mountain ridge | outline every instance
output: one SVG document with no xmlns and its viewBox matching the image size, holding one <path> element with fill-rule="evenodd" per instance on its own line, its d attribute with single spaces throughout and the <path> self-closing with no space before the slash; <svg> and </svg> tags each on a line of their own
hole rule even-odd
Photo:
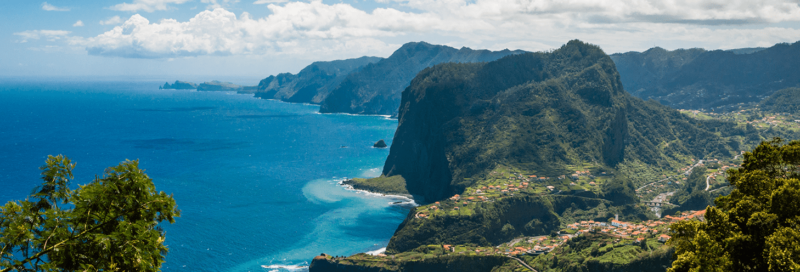
<svg viewBox="0 0 800 272">
<path fill-rule="evenodd" d="M 358 58 L 329 61 L 322 61 L 314 62 L 306 67 L 296 74 L 284 73 L 267 77 L 259 82 L 255 96 L 264 99 L 273 99 L 295 103 L 305 103 L 318 104 L 322 102 L 332 90 L 338 86 L 347 75 L 362 68 L 366 65 L 372 63 L 382 60 L 384 58 L 364 56 Z"/>
<path fill-rule="evenodd" d="M 794 64 L 800 61 L 800 42 L 790 43 L 780 43 L 768 48 L 746 48 L 730 50 L 718 50 L 708 51 L 701 49 L 695 49 L 667 51 L 660 48 L 655 48 L 642 52 L 629 52 L 610 55 L 621 74 L 624 88 L 635 96 L 645 99 L 654 99 L 661 103 L 675 108 L 692 109 L 711 108 L 758 101 L 778 90 L 790 87 L 800 87 L 800 74 Z"/>
<path fill-rule="evenodd" d="M 383 172 L 384 176 L 402 175 L 410 193 L 425 196 L 426 201 L 436 201 L 462 192 L 473 183 L 471 179 L 485 174 L 498 164 L 507 164 L 552 176 L 570 174 L 564 165 L 585 162 L 595 162 L 610 169 L 624 160 L 637 160 L 659 167 L 669 167 L 691 156 L 702 156 L 713 153 L 728 155 L 736 150 L 729 143 L 701 126 L 702 121 L 691 119 L 658 103 L 643 101 L 626 93 L 610 58 L 597 47 L 577 41 L 572 41 L 552 53 L 528 53 L 510 56 L 488 63 L 460 64 L 442 64 L 423 70 L 403 93 L 403 103 L 400 107 L 399 124 Z M 682 142 L 680 135 L 690 135 L 698 141 Z"/>
<path fill-rule="evenodd" d="M 396 115 L 400 100 L 401 93 L 419 71 L 436 64 L 447 62 L 482 62 L 494 60 L 507 55 L 522 53 L 522 51 L 511 51 L 507 49 L 501 51 L 475 50 L 464 47 L 457 49 L 442 45 L 434 45 L 424 42 L 412 42 L 404 44 L 389 57 L 378 62 L 367 65 L 361 70 L 348 75 L 344 81 L 321 103 L 320 113 L 340 113 L 363 114 Z"/>
</svg>

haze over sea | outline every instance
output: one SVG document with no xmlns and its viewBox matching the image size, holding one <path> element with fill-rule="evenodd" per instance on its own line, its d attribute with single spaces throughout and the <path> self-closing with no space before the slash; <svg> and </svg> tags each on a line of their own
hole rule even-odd
<svg viewBox="0 0 800 272">
<path fill-rule="evenodd" d="M 173 225 L 162 224 L 167 233 L 166 245 L 170 248 L 163 271 L 287 271 L 283 267 L 306 266 L 311 259 L 322 252 L 334 255 L 347 255 L 383 248 L 409 210 L 389 204 L 393 199 L 348 191 L 335 184 L 340 178 L 378 176 L 389 149 L 374 149 L 371 144 L 383 138 L 390 144 L 398 121 L 377 116 L 325 115 L 317 113 L 318 106 L 277 102 L 229 92 L 199 92 L 192 90 L 157 90 L 163 82 L 79 81 L 44 81 L 25 79 L 0 79 L 0 155 L 0 202 L 22 199 L 40 182 L 40 167 L 48 155 L 64 154 L 77 163 L 73 185 L 88 183 L 105 169 L 127 159 L 139 159 L 141 168 L 153 179 L 157 189 L 174 195 L 182 214 Z"/>
</svg>

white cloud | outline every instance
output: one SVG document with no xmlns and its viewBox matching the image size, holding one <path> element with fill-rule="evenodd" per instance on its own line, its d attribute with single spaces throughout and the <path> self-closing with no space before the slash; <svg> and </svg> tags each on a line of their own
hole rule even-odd
<svg viewBox="0 0 800 272">
<path fill-rule="evenodd" d="M 18 42 L 24 43 L 30 40 L 35 40 L 44 39 L 50 41 L 55 41 L 66 37 L 72 32 L 61 30 L 30 30 L 16 33 L 13 34 L 21 37 L 21 40 Z"/>
<path fill-rule="evenodd" d="M 48 2 L 43 2 L 41 6 L 42 9 L 48 11 L 67 11 L 71 10 L 69 8 L 57 7 L 47 3 Z"/>
<path fill-rule="evenodd" d="M 376 9 L 371 14 L 344 4 L 325 5 L 320 0 L 309 3 L 292 2 L 284 6 L 268 5 L 273 14 L 263 19 L 252 19 L 248 13 L 244 13 L 238 18 L 232 13 L 224 9 L 208 10 L 201 12 L 187 22 L 181 22 L 171 19 L 163 20 L 157 23 L 151 23 L 144 17 L 137 14 L 132 16 L 120 26 L 95 37 L 84 40 L 90 54 L 99 55 L 146 58 L 161 58 L 204 55 L 257 54 L 302 54 L 310 52 L 330 52 L 340 50 L 360 49 L 362 53 L 377 49 L 385 50 L 387 45 L 377 38 L 396 36 L 406 32 L 424 32 L 430 29 L 457 29 L 457 24 L 436 20 L 422 14 L 406 13 L 391 9 Z"/>
<path fill-rule="evenodd" d="M 121 17 L 117 16 L 113 16 L 115 17 L 111 17 L 106 20 L 99 21 L 99 24 L 102 25 L 114 25 L 122 23 L 122 21 Z"/>
<path fill-rule="evenodd" d="M 280 3 L 284 3 L 289 1 L 287 0 L 258 0 L 252 3 L 255 4 L 265 4 Z"/>
<path fill-rule="evenodd" d="M 190 1 L 188 0 L 135 0 L 131 3 L 121 3 L 108 8 L 113 10 L 124 11 L 136 12 L 142 10 L 142 11 L 151 12 L 158 10 L 166 10 L 169 8 L 169 4 L 180 4 Z"/>
<path fill-rule="evenodd" d="M 230 4 L 234 4 L 239 2 L 239 0 L 201 0 L 202 3 L 206 3 L 209 4 L 206 9 L 211 9 L 222 8 Z"/>
<path fill-rule="evenodd" d="M 325 4 L 319 0 L 273 4 L 283 0 L 257 0 L 253 4 L 268 4 L 269 16 L 255 20 L 246 12 L 238 16 L 222 8 L 203 11 L 185 22 L 169 19 L 153 22 L 138 14 L 132 16 L 121 25 L 100 35 L 70 42 L 83 46 L 93 55 L 139 58 L 169 58 L 206 55 L 285 55 L 322 58 L 326 56 L 387 55 L 403 41 L 417 40 L 474 48 L 544 50 L 557 47 L 575 38 L 599 45 L 609 52 L 645 49 L 657 45 L 667 48 L 684 47 L 703 47 L 709 49 L 760 46 L 767 46 L 775 43 L 800 40 L 800 30 L 774 23 L 800 21 L 800 6 L 792 0 L 763 0 L 758 2 L 739 0 L 469 0 L 389 0 L 411 8 L 415 12 L 406 12 L 391 8 L 377 8 L 367 13 L 348 4 Z M 150 10 L 165 9 L 167 3 L 181 3 L 186 0 L 134 0 L 133 4 L 148 2 Z M 231 0 L 200 0 L 212 6 L 224 5 Z"/>
<path fill-rule="evenodd" d="M 80 20 L 79 20 L 72 25 L 74 27 L 80 27 L 84 26 L 84 23 Z"/>
</svg>

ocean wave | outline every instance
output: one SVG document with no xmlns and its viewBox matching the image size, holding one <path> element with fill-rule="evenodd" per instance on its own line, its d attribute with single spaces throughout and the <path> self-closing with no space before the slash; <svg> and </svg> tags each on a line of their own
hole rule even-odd
<svg viewBox="0 0 800 272">
<path fill-rule="evenodd" d="M 391 120 L 391 115 L 370 114 L 362 114 L 344 113 L 340 112 L 332 113 L 323 113 L 317 112 L 317 114 L 330 115 L 338 115 L 357 116 L 366 116 L 379 117 L 383 117 L 384 119 Z"/>
<path fill-rule="evenodd" d="M 269 269 L 276 269 L 274 270 L 270 270 L 270 272 L 275 271 L 279 271 L 283 270 L 292 271 L 304 270 L 308 269 L 308 265 L 261 265 L 262 268 Z"/>
<path fill-rule="evenodd" d="M 348 179 L 344 178 L 345 179 L 338 180 L 334 179 L 337 183 L 337 185 L 341 186 L 347 190 L 356 192 L 357 193 L 362 193 L 366 195 L 378 197 L 383 197 L 391 199 L 400 200 L 400 201 L 389 202 L 390 205 L 399 205 L 403 206 L 407 205 L 416 207 L 420 205 L 414 201 L 414 199 L 406 196 L 396 195 L 377 193 L 359 189 L 355 189 L 353 186 L 342 183 Z"/>
<path fill-rule="evenodd" d="M 379 254 L 381 254 L 385 253 L 386 249 L 386 247 L 383 247 L 385 248 L 381 248 L 373 251 L 364 252 L 367 254 L 375 256 Z"/>
</svg>

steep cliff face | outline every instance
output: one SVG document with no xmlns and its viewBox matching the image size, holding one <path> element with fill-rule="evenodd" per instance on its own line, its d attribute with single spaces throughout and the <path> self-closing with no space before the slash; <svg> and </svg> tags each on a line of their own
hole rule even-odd
<svg viewBox="0 0 800 272">
<path fill-rule="evenodd" d="M 509 56 L 487 63 L 437 65 L 420 72 L 403 94 L 399 115 L 399 124 L 383 172 L 385 176 L 401 175 L 406 181 L 408 192 L 424 196 L 427 201 L 435 201 L 461 192 L 473 182 L 471 178 L 481 175 L 498 164 L 506 164 L 551 176 L 569 174 L 566 165 L 588 162 L 602 163 L 611 168 L 623 160 L 636 160 L 666 168 L 680 156 L 715 154 L 727 155 L 734 151 L 725 140 L 704 128 L 701 123 L 663 106 L 635 98 L 624 91 L 614 64 L 598 47 L 577 41 L 572 41 L 553 53 L 529 53 Z M 672 144 L 659 147 L 664 141 Z"/>
<path fill-rule="evenodd" d="M 255 96 L 260 98 L 269 99 L 276 99 L 288 102 L 301 103 L 308 103 L 319 104 L 327 97 L 331 90 L 335 89 L 344 79 L 349 74 L 362 68 L 366 65 L 372 63 L 382 60 L 380 57 L 365 57 L 360 58 L 341 60 L 322 62 L 315 62 L 301 70 L 298 74 L 284 73 L 268 77 L 260 81 Z"/>
<path fill-rule="evenodd" d="M 795 65 L 800 59 L 800 41 L 793 44 L 778 44 L 769 48 L 752 48 L 724 51 L 720 50 L 708 51 L 697 49 L 667 51 L 660 48 L 654 48 L 644 52 L 632 52 L 611 55 L 620 73 L 625 89 L 637 97 L 656 100 L 665 105 L 678 108 L 706 108 L 722 106 L 745 102 L 754 102 L 771 94 L 777 90 L 790 87 L 800 87 L 800 71 Z"/>
<path fill-rule="evenodd" d="M 401 98 L 401 92 L 406 88 L 417 73 L 426 68 L 441 63 L 451 62 L 464 63 L 492 61 L 508 55 L 523 53 L 520 51 L 513 51 L 505 50 L 501 51 L 475 50 L 467 48 L 457 49 L 440 45 L 433 45 L 423 42 L 412 42 L 404 45 L 388 58 L 367 66 L 357 72 L 350 74 L 322 103 L 320 111 L 324 113 L 348 113 L 393 115 L 397 114 Z"/>
</svg>

